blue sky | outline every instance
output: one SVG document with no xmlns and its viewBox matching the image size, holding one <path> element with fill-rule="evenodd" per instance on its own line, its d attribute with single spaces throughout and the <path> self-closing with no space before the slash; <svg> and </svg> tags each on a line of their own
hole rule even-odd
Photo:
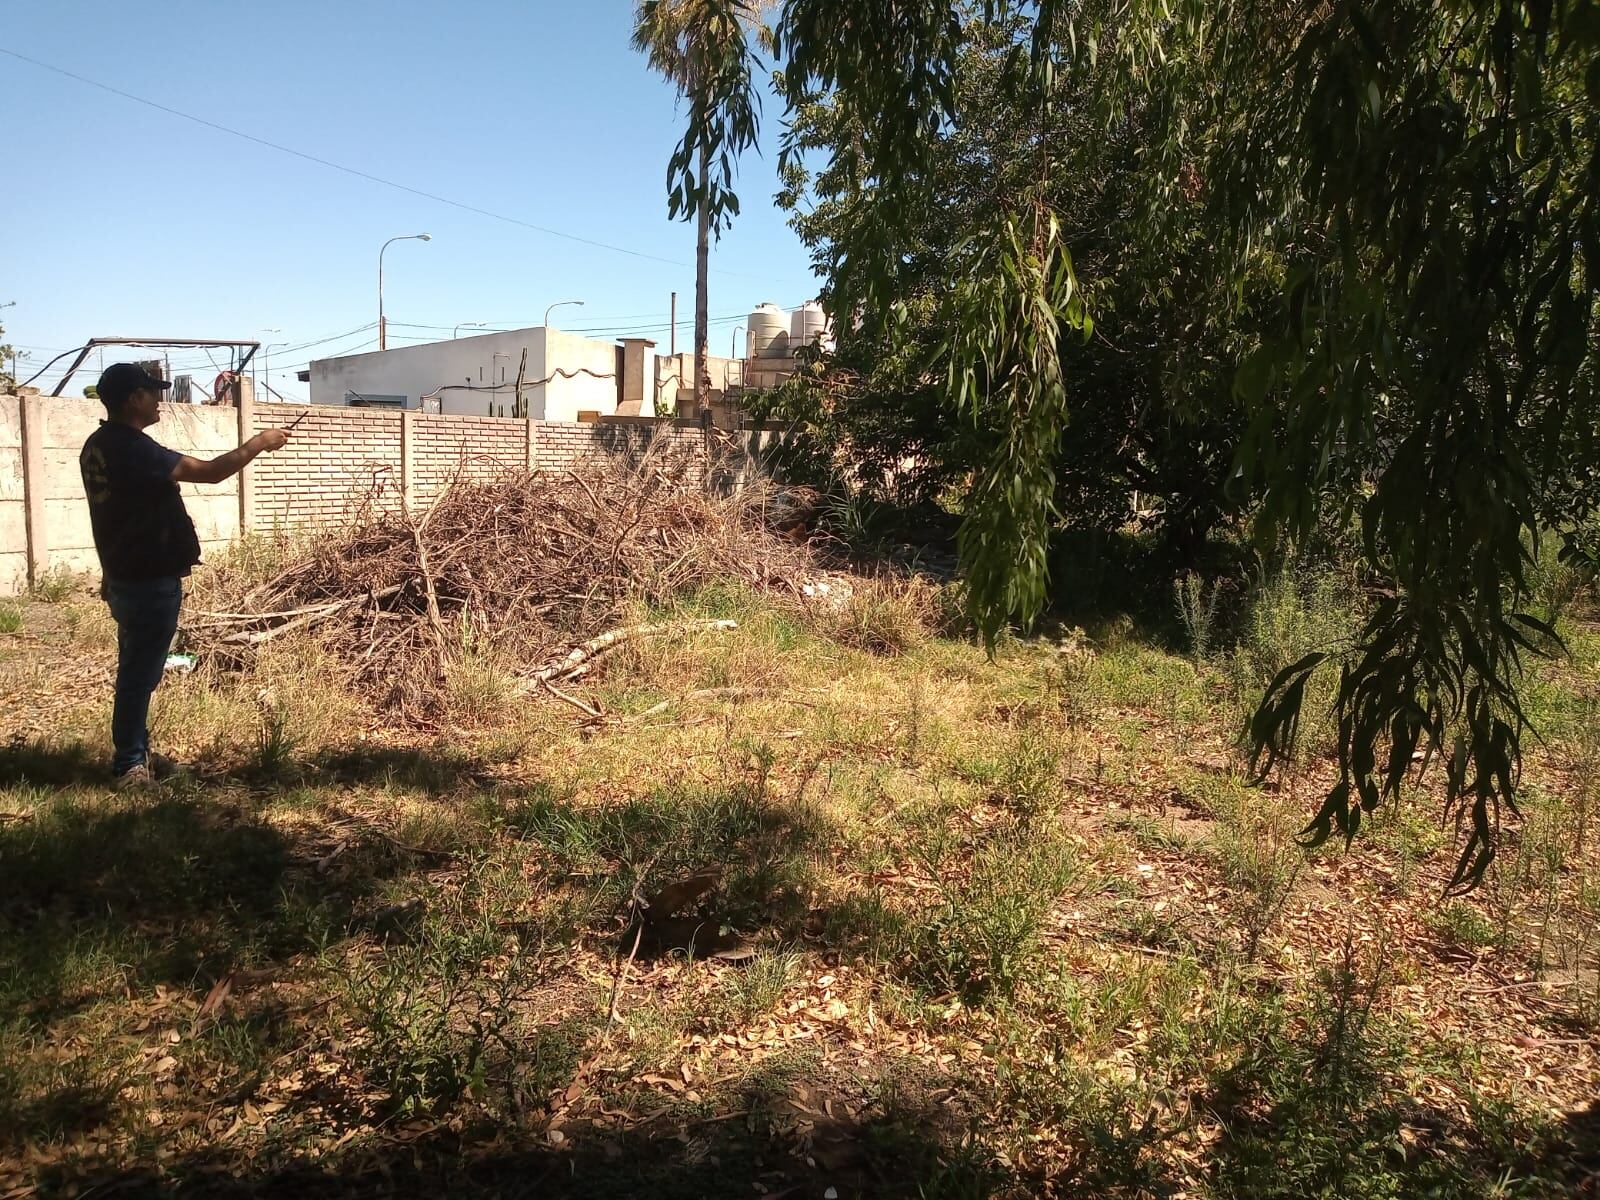
<svg viewBox="0 0 1600 1200">
<path fill-rule="evenodd" d="M 389 236 L 427 231 L 433 241 L 396 243 L 385 257 L 385 303 L 392 345 L 449 336 L 454 323 L 539 324 L 546 304 L 578 296 L 586 306 L 559 310 L 552 323 L 602 336 L 636 330 L 666 346 L 669 293 L 679 291 L 679 349 L 692 336 L 694 228 L 666 218 L 665 165 L 681 129 L 674 93 L 629 47 L 632 0 L 422 3 L 418 0 L 283 0 L 271 6 L 224 0 L 23 0 L 5 5 L 0 47 L 218 124 L 475 208 L 631 250 L 635 256 L 576 242 L 378 184 L 253 143 L 0 54 L 5 136 L 0 152 L 13 182 L 0 191 L 0 305 L 7 338 L 24 353 L 23 376 L 93 335 L 237 337 L 289 344 L 272 354 L 272 386 L 291 399 L 306 395 L 292 373 L 311 357 L 371 347 L 376 317 L 376 253 Z M 741 216 L 713 249 L 709 307 L 713 319 L 736 317 L 764 299 L 790 307 L 818 290 L 805 252 L 772 201 L 782 106 L 767 96 L 761 152 L 740 164 Z M 193 350 L 171 358 L 209 386 L 211 365 Z M 736 319 L 712 325 L 711 351 L 725 353 Z M 311 350 L 291 348 L 346 333 Z"/>
</svg>

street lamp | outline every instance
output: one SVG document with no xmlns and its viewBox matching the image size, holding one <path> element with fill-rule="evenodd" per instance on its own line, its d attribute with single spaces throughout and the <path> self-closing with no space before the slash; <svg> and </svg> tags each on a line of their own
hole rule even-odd
<svg viewBox="0 0 1600 1200">
<path fill-rule="evenodd" d="M 544 326 L 549 328 L 550 314 L 554 308 L 568 305 L 583 306 L 585 302 L 580 299 L 569 299 L 556 302 L 547 307 L 544 318 Z"/>
<path fill-rule="evenodd" d="M 486 322 L 463 322 L 458 324 L 453 328 L 452 339 L 458 337 L 459 329 L 463 327 L 476 328 L 482 328 L 486 327 Z"/>
<path fill-rule="evenodd" d="M 262 354 L 263 362 L 262 373 L 264 384 L 267 390 L 269 397 L 273 394 L 270 382 L 270 353 L 273 348 L 284 348 L 290 343 L 268 343 L 262 347 Z M 261 332 L 274 333 L 281 332 L 281 329 L 262 329 Z"/>
<path fill-rule="evenodd" d="M 414 240 L 431 241 L 431 236 L 425 232 L 415 235 L 402 235 L 388 239 L 380 249 L 378 264 L 378 338 L 380 351 L 386 349 L 386 326 L 383 307 L 383 255 L 389 245 L 398 240 Z"/>
</svg>

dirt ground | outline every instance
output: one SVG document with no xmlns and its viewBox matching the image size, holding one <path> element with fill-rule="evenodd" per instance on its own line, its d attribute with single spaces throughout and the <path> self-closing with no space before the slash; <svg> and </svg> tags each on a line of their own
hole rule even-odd
<svg viewBox="0 0 1600 1200">
<path fill-rule="evenodd" d="M 1255 678 L 1241 651 L 1195 662 L 1122 625 L 1007 643 L 993 660 L 968 642 L 897 628 L 872 647 L 735 589 L 700 596 L 677 615 L 737 619 L 738 629 L 627 648 L 574 690 L 583 705 L 513 695 L 493 663 L 463 663 L 440 712 L 403 726 L 329 679 L 314 639 L 287 640 L 247 668 L 168 677 L 154 726 L 161 747 L 198 765 L 192 777 L 138 796 L 111 793 L 102 766 L 115 634 L 92 596 L 17 603 L 20 629 L 0 635 L 0 1199 L 41 1195 L 1146 1196 L 1548 1196 L 1600 1194 L 1600 875 L 1593 818 L 1600 768 L 1600 633 L 1575 623 L 1567 661 L 1543 667 L 1529 693 L 1545 742 L 1530 755 L 1522 811 L 1486 884 L 1466 898 L 1441 895 L 1460 845 L 1425 783 L 1402 811 L 1378 813 L 1353 846 L 1304 850 L 1296 839 L 1328 776 L 1316 752 L 1264 788 L 1246 784 L 1235 740 Z"/>
</svg>

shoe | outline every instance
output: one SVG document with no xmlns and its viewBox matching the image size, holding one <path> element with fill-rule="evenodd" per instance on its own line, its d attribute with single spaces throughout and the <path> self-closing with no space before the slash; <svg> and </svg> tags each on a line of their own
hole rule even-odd
<svg viewBox="0 0 1600 1200">
<path fill-rule="evenodd" d="M 144 787 L 156 782 L 166 781 L 187 775 L 189 770 L 185 765 L 167 756 L 151 752 L 145 761 L 115 776 L 113 782 L 114 790 L 120 791 Z"/>
<path fill-rule="evenodd" d="M 144 763 L 140 763 L 116 775 L 113 780 L 113 789 L 118 792 L 139 789 L 149 786 L 152 782 L 152 777 L 149 767 Z"/>
</svg>

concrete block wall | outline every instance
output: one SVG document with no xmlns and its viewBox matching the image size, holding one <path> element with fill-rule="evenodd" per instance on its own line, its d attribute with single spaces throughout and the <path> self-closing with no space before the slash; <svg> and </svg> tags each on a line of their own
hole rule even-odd
<svg viewBox="0 0 1600 1200">
<path fill-rule="evenodd" d="M 83 444 L 104 417 L 104 408 L 93 400 L 28 395 L 0 397 L 0 593 L 17 592 L 54 569 L 85 571 L 97 568 L 90 521 L 77 460 Z M 233 447 L 238 441 L 237 413 L 230 409 L 163 404 L 159 423 L 148 432 L 164 445 L 187 455 L 210 458 Z M 236 479 L 217 485 L 185 485 L 185 500 L 204 550 L 218 550 L 237 538 L 240 527 L 240 484 Z"/>
<path fill-rule="evenodd" d="M 25 589 L 28 581 L 28 540 L 21 420 L 21 401 L 18 396 L 0 396 L 0 594 L 9 594 Z"/>
<path fill-rule="evenodd" d="M 637 465 L 659 438 L 687 453 L 695 466 L 690 477 L 709 486 L 726 487 L 760 464 L 768 433 L 708 431 L 687 423 L 644 418 L 610 418 L 590 423 L 536 421 L 365 408 L 255 404 L 247 399 L 241 408 L 162 405 L 162 422 L 150 432 L 165 446 L 199 457 L 215 457 L 262 429 L 297 424 L 285 449 L 259 458 L 235 479 L 216 486 L 184 485 L 185 501 L 206 551 L 218 550 L 245 532 L 342 525 L 367 506 L 388 510 L 430 502 L 458 475 L 482 479 L 523 471 L 559 472 L 601 457 Z M 93 401 L 37 396 L 0 396 L 0 594 L 20 591 L 51 568 L 92 571 L 97 565 L 76 457 L 104 411 Z"/>
</svg>

